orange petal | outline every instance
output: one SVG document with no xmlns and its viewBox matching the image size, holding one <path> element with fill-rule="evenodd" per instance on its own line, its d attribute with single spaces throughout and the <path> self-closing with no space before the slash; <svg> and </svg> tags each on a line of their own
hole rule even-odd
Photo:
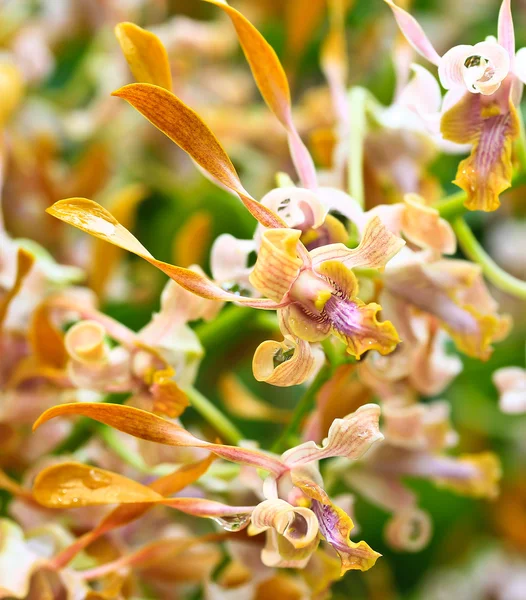
<svg viewBox="0 0 526 600">
<path fill-rule="evenodd" d="M 259 451 L 237 447 L 210 443 L 196 437 L 180 426 L 146 411 L 123 405 L 92 403 L 82 403 L 64 404 L 55 406 L 44 412 L 34 424 L 34 430 L 47 421 L 57 416 L 72 415 L 83 415 L 139 438 L 158 443 L 179 447 L 205 448 L 217 455 L 228 460 L 264 469 L 274 473 L 280 474 L 287 470 L 286 466 L 278 459 Z"/>
<path fill-rule="evenodd" d="M 103 295 L 108 281 L 112 274 L 122 254 L 116 247 L 111 248 L 97 240 L 95 240 L 93 245 L 89 281 L 90 285 L 97 295 Z M 144 199 L 147 194 L 147 190 L 143 185 L 137 184 L 131 184 L 121 189 L 109 198 L 107 205 L 108 209 L 121 224 L 127 228 L 132 228 L 134 224 L 136 208 L 140 202 Z"/>
<path fill-rule="evenodd" d="M 0 126 L 2 129 L 21 101 L 24 93 L 24 82 L 22 74 L 17 67 L 4 61 L 0 66 L 0 92 L 2 100 L 0 103 Z"/>
<path fill-rule="evenodd" d="M 168 90 L 154 85 L 138 83 L 128 85 L 114 92 L 113 95 L 124 99 L 187 153 L 191 158 L 214 178 L 237 194 L 250 212 L 265 227 L 286 227 L 283 221 L 270 210 L 253 199 L 244 188 L 234 167 L 225 151 L 213 133 L 195 112 Z"/>
<path fill-rule="evenodd" d="M 203 266 L 206 259 L 206 252 L 210 246 L 212 235 L 212 215 L 206 211 L 198 211 L 193 213 L 178 231 L 174 240 L 173 251 L 172 255 L 175 262 L 183 267 L 187 267 L 197 264 Z"/>
<path fill-rule="evenodd" d="M 154 258 L 139 241 L 106 210 L 96 202 L 83 198 L 73 198 L 57 202 L 46 210 L 49 214 L 92 235 L 133 253 L 150 262 L 187 290 L 199 296 L 213 300 L 220 300 L 231 301 L 259 308 L 271 309 L 280 307 L 270 300 L 245 298 L 225 291 L 201 274 L 195 271 L 167 264 Z"/>
<path fill-rule="evenodd" d="M 232 7 L 224 0 L 204 0 L 221 8 L 228 14 L 235 28 L 241 45 L 257 85 L 266 103 L 288 132 L 290 149 L 295 165 L 304 187 L 312 188 L 317 186 L 315 169 L 309 153 L 299 136 L 292 120 L 290 91 L 286 75 L 276 54 L 273 49 L 254 26 L 238 11 Z"/>
<path fill-rule="evenodd" d="M 161 371 L 156 371 L 153 376 L 153 383 L 150 389 L 153 396 L 153 412 L 172 418 L 176 418 L 180 416 L 190 404 L 187 396 L 179 387 L 173 377 L 175 373 L 172 369 L 168 369 Z"/>
<path fill-rule="evenodd" d="M 65 508 L 87 506 L 100 504 L 149 502 L 161 500 L 162 496 L 153 490 L 121 475 L 95 467 L 72 462 L 67 462 L 46 468 L 36 476 L 33 486 L 33 494 L 36 500 L 44 506 L 55 508 Z"/>
<path fill-rule="evenodd" d="M 65 367 L 67 360 L 67 354 L 64 342 L 64 335 L 55 327 L 50 318 L 49 306 L 45 303 L 38 306 L 33 313 L 30 324 L 29 333 L 29 338 L 32 349 L 39 365 L 52 367 L 57 369 L 61 369 Z"/>
<path fill-rule="evenodd" d="M 469 143 L 473 144 L 470 156 L 462 161 L 459 165 L 454 183 L 464 190 L 468 196 L 464 206 L 471 210 L 494 211 L 500 206 L 499 195 L 510 186 L 513 168 L 512 161 L 512 144 L 519 134 L 519 123 L 516 110 L 511 101 L 507 110 L 502 109 L 497 103 L 490 104 L 481 94 L 466 93 L 463 98 L 443 115 L 441 121 L 441 131 L 445 139 L 458 143 Z"/>
<path fill-rule="evenodd" d="M 139 82 L 155 84 L 168 90 L 172 89 L 172 80 L 169 59 L 165 48 L 157 36 L 132 23 L 124 22 L 118 24 L 115 28 L 115 33 L 128 64 L 135 78 Z"/>
<path fill-rule="evenodd" d="M 17 268 L 15 281 L 13 286 L 0 302 L 0 328 L 1 328 L 6 317 L 10 304 L 19 292 L 25 279 L 32 267 L 35 260 L 32 254 L 21 248 L 19 248 L 17 254 Z"/>
</svg>

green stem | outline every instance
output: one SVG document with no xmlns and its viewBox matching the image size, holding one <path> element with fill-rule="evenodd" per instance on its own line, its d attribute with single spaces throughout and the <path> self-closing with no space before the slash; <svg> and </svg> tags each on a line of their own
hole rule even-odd
<svg viewBox="0 0 526 600">
<path fill-rule="evenodd" d="M 148 473 L 152 471 L 140 456 L 128 448 L 119 437 L 117 430 L 100 423 L 93 423 L 94 429 L 109 448 L 126 463 L 141 472 Z"/>
<path fill-rule="evenodd" d="M 306 391 L 298 403 L 295 409 L 290 422 L 272 447 L 272 452 L 280 453 L 287 449 L 288 445 L 288 441 L 292 436 L 296 434 L 305 415 L 314 407 L 316 396 L 323 385 L 332 376 L 332 367 L 327 361 L 320 370 L 312 383 Z"/>
<path fill-rule="evenodd" d="M 220 434 L 224 441 L 236 446 L 242 440 L 246 438 L 227 417 L 208 399 L 193 387 L 189 387 L 184 390 L 188 396 L 192 407 Z"/>
<path fill-rule="evenodd" d="M 366 129 L 366 111 L 367 90 L 359 87 L 354 87 L 349 92 L 348 99 L 350 114 L 350 148 L 348 166 L 348 186 L 350 195 L 363 207 L 365 203 L 363 175 L 363 156 L 364 152 L 363 148 Z"/>
<path fill-rule="evenodd" d="M 522 281 L 509 274 L 499 267 L 480 245 L 471 230 L 461 216 L 453 222 L 453 228 L 457 236 L 460 245 L 465 255 L 470 259 L 480 265 L 484 274 L 489 281 L 498 288 L 509 294 L 522 299 L 526 299 L 526 281 Z"/>
<path fill-rule="evenodd" d="M 217 318 L 211 321 L 203 323 L 196 327 L 195 331 L 205 349 L 215 346 L 239 331 L 242 331 L 246 326 L 255 316 L 257 312 L 250 308 L 235 306 L 229 306 L 220 313 Z"/>
<path fill-rule="evenodd" d="M 521 167 L 521 172 L 526 172 L 526 134 L 522 112 L 518 108 L 519 124 L 519 136 L 516 142 L 515 147 L 515 151 Z"/>
</svg>

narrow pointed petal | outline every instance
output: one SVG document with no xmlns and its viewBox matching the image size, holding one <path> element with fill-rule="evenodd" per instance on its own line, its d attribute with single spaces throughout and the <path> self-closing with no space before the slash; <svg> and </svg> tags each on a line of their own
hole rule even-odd
<svg viewBox="0 0 526 600">
<path fill-rule="evenodd" d="M 123 253 L 117 247 L 111 248 L 98 240 L 94 240 L 90 264 L 89 279 L 89 284 L 98 296 L 102 296 L 113 273 Z M 137 207 L 147 195 L 147 189 L 142 184 L 131 184 L 119 190 L 109 198 L 106 205 L 109 211 L 123 226 L 129 229 L 134 226 Z"/>
<path fill-rule="evenodd" d="M 113 95 L 124 99 L 180 147 L 199 165 L 221 183 L 236 193 L 254 217 L 265 227 L 284 227 L 284 223 L 279 217 L 251 197 L 242 185 L 235 169 L 225 151 L 213 133 L 195 112 L 169 91 L 156 85 L 138 83 L 128 85 L 114 92 Z"/>
<path fill-rule="evenodd" d="M 32 254 L 21 248 L 19 248 L 17 252 L 17 266 L 15 282 L 13 286 L 5 296 L 0 300 L 0 329 L 5 319 L 10 305 L 10 304 L 19 292 L 25 279 L 29 273 L 35 260 Z"/>
<path fill-rule="evenodd" d="M 388 262 L 406 244 L 401 238 L 392 234 L 382 223 L 379 217 L 375 216 L 366 225 L 359 245 L 352 250 L 341 244 L 332 244 L 315 249 L 310 253 L 315 267 L 325 261 L 336 260 L 351 268 L 359 267 L 368 268 L 383 268 Z"/>
<path fill-rule="evenodd" d="M 71 545 L 54 558 L 54 563 L 58 569 L 69 563 L 76 554 L 100 537 L 106 533 L 133 521 L 140 517 L 154 505 L 145 503 L 120 505 L 103 518 L 96 527 L 79 538 Z M 179 468 L 173 472 L 152 482 L 148 487 L 158 494 L 165 496 L 176 494 L 195 481 L 207 471 L 215 456 L 211 453 L 206 459 Z"/>
<path fill-rule="evenodd" d="M 200 273 L 187 269 L 167 264 L 154 258 L 139 241 L 108 212 L 101 206 L 91 200 L 80 198 L 74 198 L 60 201 L 46 210 L 49 214 L 90 234 L 131 252 L 139 256 L 161 270 L 185 289 L 199 296 L 212 300 L 219 300 L 230 301 L 254 307 L 266 309 L 273 309 L 281 307 L 270 300 L 245 298 L 232 293 L 227 292 Z"/>
<path fill-rule="evenodd" d="M 154 84 L 169 90 L 172 88 L 172 81 L 170 65 L 167 51 L 158 37 L 152 33 L 130 22 L 122 22 L 115 27 L 115 33 L 127 62 L 135 78 L 138 82 Z"/>
<path fill-rule="evenodd" d="M 302 465 L 328 457 L 341 456 L 353 460 L 360 458 L 376 441 L 383 439 L 383 435 L 379 431 L 380 406 L 373 404 L 368 404 L 360 407 L 355 412 L 340 419 L 335 419 L 329 430 L 328 435 L 320 448 L 314 441 L 309 441 L 285 452 L 282 457 L 283 461 L 290 467 Z"/>
<path fill-rule="evenodd" d="M 416 51 L 432 63 L 436 65 L 440 64 L 440 57 L 429 40 L 419 24 L 411 15 L 401 8 L 394 4 L 393 0 L 385 0 L 392 10 L 399 27 L 401 31 L 407 40 Z"/>
<path fill-rule="evenodd" d="M 499 11 L 498 26 L 498 43 L 507 50 L 507 51 L 512 62 L 515 55 L 515 38 L 513 20 L 511 10 L 511 0 L 503 0 Z"/>
<path fill-rule="evenodd" d="M 294 125 L 292 118 L 290 90 L 286 75 L 274 50 L 257 30 L 243 15 L 224 0 L 204 0 L 219 7 L 228 14 L 236 30 L 241 45 L 257 85 L 266 103 L 288 132 L 290 149 L 295 166 L 304 186 L 308 188 L 313 188 L 317 186 L 315 169 L 311 156 L 302 141 Z"/>
<path fill-rule="evenodd" d="M 260 248 L 255 266 L 249 277 L 250 284 L 265 296 L 277 302 L 281 302 L 298 276 L 300 269 L 303 264 L 297 253 L 297 245 L 302 231 L 291 229 L 274 229 L 263 232 Z"/>
<path fill-rule="evenodd" d="M 61 404 L 45 411 L 35 423 L 33 429 L 37 428 L 47 421 L 57 416 L 72 415 L 83 415 L 139 438 L 158 443 L 179 447 L 204 448 L 227 460 L 261 468 L 273 473 L 280 474 L 286 471 L 287 467 L 279 460 L 260 451 L 231 446 L 210 443 L 199 439 L 177 424 L 142 410 L 130 406 L 110 404 L 90 403 Z"/>
<path fill-rule="evenodd" d="M 516 110 L 510 101 L 505 110 L 496 103 L 487 103 L 481 95 L 467 93 L 463 99 L 443 114 L 441 121 L 441 132 L 446 140 L 463 144 L 468 143 L 473 144 L 470 156 L 462 161 L 459 165 L 454 183 L 463 189 L 467 195 L 465 206 L 471 210 L 494 211 L 500 206 L 499 195 L 510 186 L 513 168 L 512 161 L 512 144 L 519 134 L 519 124 Z"/>
<path fill-rule="evenodd" d="M 275 499 L 262 501 L 254 510 L 251 521 L 251 533 L 255 535 L 272 528 L 290 542 L 295 549 L 305 548 L 311 544 L 317 536 L 318 532 L 318 522 L 314 513 L 307 508 L 301 507 L 296 507 L 281 499 Z"/>
</svg>

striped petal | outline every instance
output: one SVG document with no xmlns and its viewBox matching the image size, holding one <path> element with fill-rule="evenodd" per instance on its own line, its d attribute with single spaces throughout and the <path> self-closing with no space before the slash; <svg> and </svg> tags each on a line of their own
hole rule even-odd
<svg viewBox="0 0 526 600">
<path fill-rule="evenodd" d="M 230 18 L 236 30 L 241 45 L 257 85 L 266 103 L 287 131 L 292 158 L 303 185 L 308 188 L 317 188 L 316 171 L 310 154 L 302 141 L 292 120 L 291 100 L 290 91 L 286 75 L 274 50 L 257 30 L 243 15 L 224 0 L 204 0 L 221 8 Z"/>
<path fill-rule="evenodd" d="M 212 132 L 195 112 L 169 91 L 156 85 L 139 83 L 127 85 L 112 94 L 124 99 L 187 153 L 190 157 L 216 180 L 236 193 L 253 216 L 265 227 L 281 227 L 285 226 L 282 220 L 271 211 L 252 198 L 242 185 L 235 169 L 224 149 Z"/>
<path fill-rule="evenodd" d="M 287 229 L 274 229 L 263 232 L 262 238 L 257 260 L 249 279 L 250 283 L 260 292 L 267 297 L 279 303 L 283 300 L 297 278 L 303 263 L 302 259 L 297 255 L 297 247 L 301 234 L 301 230 Z"/>
<path fill-rule="evenodd" d="M 443 114 L 441 121 L 441 131 L 445 139 L 460 144 L 472 144 L 471 154 L 459 164 L 454 183 L 464 190 L 468 196 L 464 206 L 472 210 L 494 211 L 500 206 L 499 195 L 510 186 L 513 168 L 512 161 L 512 144 L 519 134 L 519 124 L 516 111 L 511 101 L 507 101 L 505 110 L 499 103 L 487 100 L 481 95 L 466 94 L 459 102 Z"/>
<path fill-rule="evenodd" d="M 47 421 L 57 416 L 74 415 L 83 415 L 139 438 L 158 443 L 178 447 L 203 448 L 225 459 L 264 469 L 279 475 L 288 470 L 287 466 L 277 459 L 260 451 L 206 442 L 197 438 L 179 425 L 148 412 L 130 406 L 110 404 L 86 403 L 61 404 L 45 411 L 35 423 L 33 427 L 37 428 Z"/>
<path fill-rule="evenodd" d="M 154 258 L 139 241 L 108 212 L 101 206 L 91 200 L 80 198 L 73 198 L 66 200 L 59 201 L 47 210 L 49 214 L 82 230 L 139 256 L 161 270 L 185 289 L 203 298 L 214 300 L 230 301 L 258 308 L 271 309 L 278 308 L 282 306 L 266 299 L 258 299 L 246 298 L 224 290 L 199 272 L 167 264 Z"/>
<path fill-rule="evenodd" d="M 313 441 L 309 441 L 289 450 L 283 454 L 282 459 L 289 467 L 295 467 L 325 458 L 337 456 L 341 456 L 353 460 L 360 458 L 376 441 L 383 439 L 383 435 L 379 431 L 380 406 L 373 404 L 368 404 L 360 407 L 354 412 L 341 419 L 335 419 L 330 428 L 328 434 L 321 447 Z"/>
<path fill-rule="evenodd" d="M 382 223 L 378 216 L 371 219 L 365 227 L 361 241 L 356 248 L 350 249 L 342 244 L 332 244 L 318 248 L 310 252 L 314 267 L 325 261 L 337 260 L 350 268 L 360 267 L 367 268 L 383 268 L 387 263 L 405 244 L 401 238 L 392 234 Z"/>
</svg>

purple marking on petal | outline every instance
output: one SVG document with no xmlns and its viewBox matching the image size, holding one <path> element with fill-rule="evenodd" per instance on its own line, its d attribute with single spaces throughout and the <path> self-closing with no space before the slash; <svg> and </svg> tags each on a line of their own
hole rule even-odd
<svg viewBox="0 0 526 600">
<path fill-rule="evenodd" d="M 311 505 L 311 509 L 315 514 L 319 523 L 319 530 L 326 540 L 332 545 L 342 550 L 348 550 L 347 546 L 341 543 L 341 535 L 338 535 L 338 527 L 339 517 L 337 513 L 331 505 L 326 505 L 318 501 L 313 499 Z"/>
<path fill-rule="evenodd" d="M 325 314 L 331 322 L 333 328 L 343 335 L 350 338 L 358 336 L 363 337 L 364 335 L 371 336 L 376 335 L 373 330 L 368 331 L 361 321 L 361 317 L 360 312 L 357 306 L 353 301 L 333 295 L 326 303 L 324 309 Z"/>
</svg>

